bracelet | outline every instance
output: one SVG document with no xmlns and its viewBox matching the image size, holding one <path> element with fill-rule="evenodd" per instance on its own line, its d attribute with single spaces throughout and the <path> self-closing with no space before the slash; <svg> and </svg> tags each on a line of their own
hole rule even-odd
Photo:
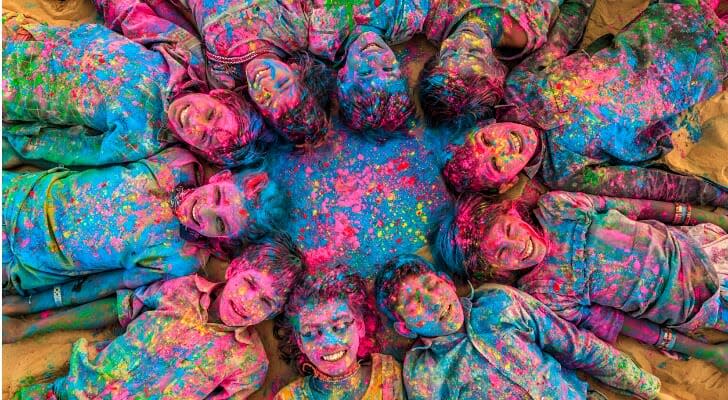
<svg viewBox="0 0 728 400">
<path fill-rule="evenodd" d="M 675 202 L 677 203 L 674 203 L 674 212 L 673 216 L 672 225 L 678 225 L 679 223 L 679 219 L 682 212 L 682 205 L 683 204 Z"/>
<path fill-rule="evenodd" d="M 686 214 L 685 218 L 683 222 L 686 225 L 693 225 L 692 221 L 691 220 L 691 215 L 692 209 L 690 204 L 686 204 Z"/>
<path fill-rule="evenodd" d="M 53 296 L 54 302 L 57 307 L 62 307 L 63 305 L 62 299 L 61 288 L 60 286 L 55 286 L 53 289 Z"/>
<path fill-rule="evenodd" d="M 660 328 L 660 336 L 658 340 L 654 345 L 656 347 L 660 349 L 668 351 L 672 350 L 676 342 L 676 337 L 671 329 L 664 329 Z"/>
<path fill-rule="evenodd" d="M 32 295 L 31 293 L 28 297 L 28 304 L 29 306 L 32 305 L 32 300 L 31 302 L 32 296 Z"/>
<path fill-rule="evenodd" d="M 690 206 L 686 204 L 680 203 L 674 203 L 674 215 L 672 223 L 674 225 L 682 225 L 685 223 L 686 219 L 689 215 Z"/>
</svg>

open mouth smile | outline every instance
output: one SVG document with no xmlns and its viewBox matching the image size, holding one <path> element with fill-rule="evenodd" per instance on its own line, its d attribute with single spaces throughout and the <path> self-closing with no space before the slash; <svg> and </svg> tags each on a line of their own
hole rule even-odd
<svg viewBox="0 0 728 400">
<path fill-rule="evenodd" d="M 513 132 L 510 133 L 511 140 L 511 144 L 513 148 L 516 152 L 520 154 L 522 152 L 523 146 L 523 142 L 519 135 Z"/>
<path fill-rule="evenodd" d="M 524 260 L 529 258 L 532 254 L 534 250 L 534 246 L 532 238 L 529 237 L 524 248 L 523 255 L 522 259 Z"/>
<path fill-rule="evenodd" d="M 346 353 L 346 350 L 342 350 L 331 354 L 325 355 L 320 358 L 324 360 L 324 361 L 333 362 L 337 361 L 343 358 Z"/>
</svg>

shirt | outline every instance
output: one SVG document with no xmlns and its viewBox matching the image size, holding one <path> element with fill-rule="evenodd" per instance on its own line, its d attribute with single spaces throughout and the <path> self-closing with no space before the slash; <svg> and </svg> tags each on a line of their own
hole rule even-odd
<svg viewBox="0 0 728 400">
<path fill-rule="evenodd" d="M 197 186 L 202 169 L 192 154 L 185 150 L 173 147 L 147 159 L 126 165 L 79 171 L 72 171 L 58 168 L 47 171 L 28 173 L 3 172 L 3 250 L 2 258 L 4 271 L 8 274 L 14 288 L 23 294 L 69 281 L 87 275 L 121 268 L 132 276 L 141 268 L 163 276 L 183 276 L 194 272 L 207 261 L 208 252 L 180 238 L 180 224 L 172 209 L 170 201 L 172 193 L 178 185 Z"/>
<path fill-rule="evenodd" d="M 226 399 L 235 394 L 244 398 L 262 386 L 268 367 L 268 361 L 260 338 L 252 327 L 234 327 L 208 322 L 208 311 L 211 301 L 210 294 L 217 285 L 196 275 L 151 284 L 133 291 L 119 291 L 118 296 L 119 321 L 127 330 L 122 336 L 100 346 L 92 346 L 83 338 L 73 345 L 68 376 L 56 380 L 52 389 L 59 399 L 82 398 L 115 399 L 125 398 L 184 399 Z"/>
<path fill-rule="evenodd" d="M 544 303 L 563 318 L 593 332 L 605 340 L 613 343 L 621 329 L 624 318 L 623 313 L 687 331 L 714 325 L 718 317 L 721 303 L 718 277 L 710 259 L 699 243 L 680 229 L 653 220 L 635 221 L 616 210 L 607 210 L 601 197 L 578 193 L 552 192 L 540 197 L 536 213 L 550 248 L 544 260 L 518 281 L 518 287 Z"/>
<path fill-rule="evenodd" d="M 492 284 L 486 284 L 477 289 L 473 300 L 461 299 L 465 318 L 463 331 L 432 339 L 420 339 L 420 346 L 413 347 L 407 354 L 403 366 L 404 383 L 410 400 L 435 398 L 452 399 L 569 399 L 586 398 L 587 384 L 577 378 L 572 369 L 581 369 L 613 388 L 641 398 L 654 398 L 659 391 L 660 383 L 656 377 L 640 369 L 631 359 L 588 332 L 579 329 L 556 316 L 553 312 L 533 298 L 510 287 Z"/>
</svg>

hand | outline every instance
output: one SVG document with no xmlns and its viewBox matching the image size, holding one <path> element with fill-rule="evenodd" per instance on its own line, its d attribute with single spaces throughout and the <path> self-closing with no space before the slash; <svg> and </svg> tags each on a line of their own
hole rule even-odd
<svg viewBox="0 0 728 400">
<path fill-rule="evenodd" d="M 23 315 L 31 313 L 30 303 L 27 298 L 15 295 L 11 295 L 7 296 L 4 296 L 2 300 L 2 314 L 12 316 Z"/>
<path fill-rule="evenodd" d="M 2 342 L 3 344 L 16 342 L 26 337 L 28 332 L 29 322 L 24 320 L 3 316 L 2 319 Z"/>
<path fill-rule="evenodd" d="M 724 373 L 728 373 L 728 342 L 723 342 L 725 343 L 717 344 L 712 346 L 712 355 L 706 360 L 713 364 L 717 367 Z"/>
</svg>

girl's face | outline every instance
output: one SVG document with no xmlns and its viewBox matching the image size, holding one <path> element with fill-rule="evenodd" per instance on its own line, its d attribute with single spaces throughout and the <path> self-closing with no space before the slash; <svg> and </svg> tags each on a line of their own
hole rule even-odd
<svg viewBox="0 0 728 400">
<path fill-rule="evenodd" d="M 172 128 L 185 143 L 205 153 L 212 152 L 217 149 L 224 148 L 235 142 L 241 130 L 234 110 L 230 109 L 227 105 L 206 94 L 196 93 L 179 98 L 170 104 L 167 114 Z"/>
<path fill-rule="evenodd" d="M 283 299 L 274 288 L 275 277 L 253 268 L 249 268 L 236 273 L 228 279 L 220 295 L 220 318 L 226 326 L 250 326 L 260 323 L 279 311 L 282 307 Z"/>
<path fill-rule="evenodd" d="M 353 313 L 346 302 L 338 299 L 329 299 L 328 301 L 316 303 L 308 302 L 296 318 L 293 325 L 296 332 L 296 338 L 299 348 L 321 373 L 331 376 L 339 376 L 347 372 L 357 360 L 360 338 L 365 335 L 365 329 L 363 321 Z"/>
<path fill-rule="evenodd" d="M 205 237 L 232 238 L 238 238 L 242 236 L 248 225 L 249 219 L 249 211 L 244 207 L 249 200 L 255 201 L 261 192 L 268 184 L 267 174 L 263 173 L 254 174 L 247 178 L 246 183 L 243 188 L 237 186 L 228 170 L 211 177 L 210 183 L 183 193 L 180 203 L 175 212 L 182 225 L 197 232 Z"/>
<path fill-rule="evenodd" d="M 264 117 L 272 121 L 278 121 L 283 115 L 296 107 L 302 100 L 302 94 L 296 73 L 286 64 L 278 60 L 266 58 L 257 58 L 246 65 L 246 73 L 249 94 L 258 107 Z"/>
<path fill-rule="evenodd" d="M 442 43 L 439 55 L 440 66 L 453 75 L 477 77 L 482 76 L 486 76 L 493 73 L 492 68 L 489 68 L 489 62 L 494 62 L 499 63 L 499 61 L 494 57 L 490 40 L 478 23 L 466 22 L 460 24 L 456 30 L 446 39 Z"/>
<path fill-rule="evenodd" d="M 402 76 L 399 64 L 393 52 L 380 36 L 372 32 L 366 32 L 358 37 L 350 46 L 347 55 L 346 63 L 343 69 L 343 73 L 345 77 L 344 82 L 359 82 L 361 86 L 366 87 L 377 86 L 375 87 L 386 88 L 390 83 L 402 80 Z"/>
<path fill-rule="evenodd" d="M 507 214 L 501 215 L 495 219 L 492 226 L 486 231 L 483 239 L 480 244 L 480 249 L 485 260 L 496 268 L 504 270 L 518 270 L 535 266 L 543 260 L 547 253 L 547 245 L 543 237 L 530 225 L 521 219 L 516 210 L 510 210 Z"/>
<path fill-rule="evenodd" d="M 406 329 L 420 336 L 434 337 L 452 334 L 461 328 L 464 317 L 462 307 L 453 284 L 432 272 L 419 276 L 409 276 L 401 282 L 395 305 L 395 311 L 401 317 Z"/>
<path fill-rule="evenodd" d="M 453 156 L 446 166 L 445 175 L 460 174 L 466 174 L 468 179 L 464 180 L 461 178 L 457 180 L 468 182 L 465 189 L 475 190 L 494 189 L 514 180 L 519 172 L 526 166 L 537 150 L 539 142 L 538 133 L 532 128 L 524 125 L 513 123 L 497 123 L 477 128 L 470 133 L 462 146 L 458 147 Z"/>
</svg>

